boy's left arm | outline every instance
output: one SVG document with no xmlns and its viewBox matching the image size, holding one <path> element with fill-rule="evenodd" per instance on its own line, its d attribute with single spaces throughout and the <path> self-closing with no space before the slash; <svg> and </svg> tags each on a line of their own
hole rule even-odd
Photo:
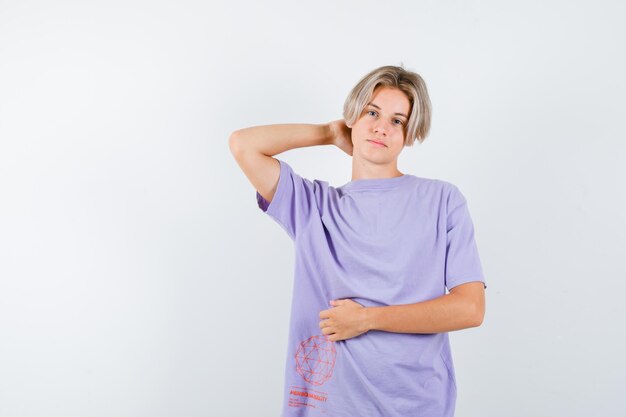
<svg viewBox="0 0 626 417">
<path fill-rule="evenodd" d="M 452 288 L 446 295 L 433 299 L 411 304 L 370 307 L 366 307 L 362 309 L 364 323 L 367 330 L 378 330 L 402 333 L 438 333 L 459 330 L 467 328 L 481 326 L 485 311 L 485 297 L 483 281 L 475 281 L 462 284 Z"/>
<path fill-rule="evenodd" d="M 321 311 L 319 315 L 322 334 L 327 335 L 330 341 L 344 340 L 357 336 L 370 330 L 378 330 L 401 333 L 440 333 L 480 326 L 483 320 L 485 308 L 484 285 L 482 281 L 474 281 L 458 285 L 450 289 L 449 293 L 437 298 L 416 303 L 400 305 L 365 307 L 350 299 L 330 300 L 331 308 Z"/>
</svg>

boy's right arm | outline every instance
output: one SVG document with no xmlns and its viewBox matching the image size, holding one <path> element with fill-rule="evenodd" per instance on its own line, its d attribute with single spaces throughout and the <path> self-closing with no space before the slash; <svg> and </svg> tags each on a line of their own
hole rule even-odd
<svg viewBox="0 0 626 417">
<path fill-rule="evenodd" d="M 236 161 L 255 189 L 270 203 L 274 196 L 278 183 L 280 172 L 280 163 L 272 156 L 290 149 L 309 146 L 334 144 L 334 134 L 329 124 L 276 124 L 270 125 L 249 127 L 235 131 L 229 136 L 229 147 Z"/>
</svg>

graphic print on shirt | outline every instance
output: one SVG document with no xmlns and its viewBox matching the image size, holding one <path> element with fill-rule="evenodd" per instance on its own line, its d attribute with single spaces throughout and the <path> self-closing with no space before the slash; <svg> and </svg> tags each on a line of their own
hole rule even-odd
<svg viewBox="0 0 626 417">
<path fill-rule="evenodd" d="M 337 353 L 333 342 L 328 340 L 327 336 L 320 335 L 316 335 L 308 338 L 300 343 L 294 357 L 296 371 L 303 379 L 311 384 L 321 386 L 331 378 L 335 364 Z M 320 409 L 320 411 L 325 412 L 323 405 L 327 401 L 328 397 L 327 393 L 302 387 L 292 386 L 290 389 L 289 406 L 297 407 L 306 406 Z"/>
<path fill-rule="evenodd" d="M 259 209 L 267 213 L 293 240 L 295 252 L 291 314 L 283 391 L 282 417 L 366 417 L 373 416 L 396 417 L 419 416 L 453 417 L 457 391 L 455 385 L 448 333 L 414 334 L 375 331 L 366 336 L 335 342 L 336 360 L 330 377 L 330 369 L 315 357 L 306 362 L 307 351 L 314 351 L 305 339 L 321 334 L 316 326 L 319 310 L 332 298 L 354 297 L 369 302 L 367 306 L 406 304 L 428 300 L 445 294 L 446 290 L 470 281 L 484 281 L 468 204 L 460 189 L 445 181 L 409 175 L 390 178 L 357 179 L 339 187 L 332 187 L 327 181 L 307 179 L 294 172 L 289 164 L 280 159 L 280 175 L 274 198 L 269 202 L 256 191 Z"/>
</svg>

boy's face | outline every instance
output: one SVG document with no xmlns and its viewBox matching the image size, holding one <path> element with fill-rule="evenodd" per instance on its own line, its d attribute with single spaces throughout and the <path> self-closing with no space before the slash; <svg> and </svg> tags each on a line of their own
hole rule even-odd
<svg viewBox="0 0 626 417">
<path fill-rule="evenodd" d="M 352 127 L 353 157 L 360 157 L 376 164 L 396 163 L 398 156 L 404 147 L 405 134 L 410 110 L 410 103 L 406 95 L 398 89 L 387 87 L 379 87 L 374 90 L 371 100 L 364 108 L 362 113 L 357 121 Z M 379 146 L 376 141 L 383 143 Z"/>
</svg>

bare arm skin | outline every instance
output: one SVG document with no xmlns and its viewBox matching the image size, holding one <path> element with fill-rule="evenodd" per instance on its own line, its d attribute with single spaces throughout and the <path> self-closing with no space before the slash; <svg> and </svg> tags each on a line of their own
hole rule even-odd
<svg viewBox="0 0 626 417">
<path fill-rule="evenodd" d="M 273 156 L 288 150 L 296 148 L 320 145 L 339 145 L 342 150 L 346 151 L 347 147 L 345 140 L 345 130 L 337 130 L 343 123 L 343 119 L 323 124 L 278 124 L 248 127 L 234 131 L 229 138 L 229 147 L 239 166 L 257 191 L 267 200 L 271 201 L 275 193 L 280 173 L 280 164 Z"/>
<path fill-rule="evenodd" d="M 482 282 L 469 282 L 457 286 L 451 289 L 449 294 L 421 302 L 409 304 L 374 307 L 365 307 L 349 298 L 331 301 L 332 307 L 319 313 L 320 321 L 319 325 L 324 335 L 329 335 L 329 340 L 334 341 L 344 340 L 355 337 L 370 330 L 377 330 L 400 333 L 436 333 L 447 332 L 480 326 L 483 320 L 485 309 L 484 287 Z"/>
<path fill-rule="evenodd" d="M 452 331 L 481 326 L 484 315 L 484 287 L 482 282 L 470 282 L 458 286 L 452 289 L 450 293 L 437 298 L 413 304 L 375 307 L 369 307 L 365 309 L 365 320 L 368 330 L 374 329 L 392 332 L 409 333 L 436 333 Z"/>
</svg>

